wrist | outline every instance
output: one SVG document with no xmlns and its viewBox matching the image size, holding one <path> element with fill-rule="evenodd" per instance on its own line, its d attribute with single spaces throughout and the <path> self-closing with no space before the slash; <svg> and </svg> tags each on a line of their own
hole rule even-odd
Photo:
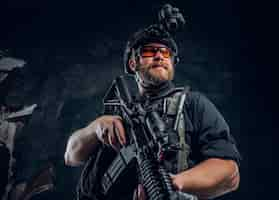
<svg viewBox="0 0 279 200">
<path fill-rule="evenodd" d="M 179 174 L 175 175 L 171 175 L 172 182 L 175 189 L 179 191 L 183 191 L 184 185 L 183 181 L 180 176 Z"/>
</svg>

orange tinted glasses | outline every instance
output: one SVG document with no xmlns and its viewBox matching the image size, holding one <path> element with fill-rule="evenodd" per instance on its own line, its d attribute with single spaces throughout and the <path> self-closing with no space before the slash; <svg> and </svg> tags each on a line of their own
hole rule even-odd
<svg viewBox="0 0 279 200">
<path fill-rule="evenodd" d="M 166 47 L 159 47 L 147 46 L 143 46 L 143 47 L 139 49 L 140 56 L 145 57 L 154 57 L 159 50 L 161 54 L 162 54 L 164 58 L 170 58 L 172 55 L 172 53 L 170 49 Z"/>
</svg>

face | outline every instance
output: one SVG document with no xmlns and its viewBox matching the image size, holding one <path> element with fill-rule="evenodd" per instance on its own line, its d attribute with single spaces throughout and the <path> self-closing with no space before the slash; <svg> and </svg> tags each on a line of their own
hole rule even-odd
<svg viewBox="0 0 279 200">
<path fill-rule="evenodd" d="M 170 49 L 166 46 L 162 44 L 156 43 L 151 43 L 144 46 L 137 50 L 136 55 L 136 59 L 134 60 L 130 60 L 130 66 L 133 71 L 137 71 L 142 81 L 149 84 L 156 85 L 166 81 L 172 80 L 174 76 L 174 71 L 172 53 Z"/>
</svg>

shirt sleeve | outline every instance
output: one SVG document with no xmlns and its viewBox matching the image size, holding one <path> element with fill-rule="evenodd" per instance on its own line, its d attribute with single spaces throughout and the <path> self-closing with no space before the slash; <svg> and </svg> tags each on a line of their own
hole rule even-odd
<svg viewBox="0 0 279 200">
<path fill-rule="evenodd" d="M 210 158 L 218 158 L 235 160 L 239 166 L 241 157 L 237 149 L 235 141 L 233 137 L 230 133 L 229 127 L 223 117 L 212 102 L 207 98 L 203 95 L 198 92 L 195 96 L 196 100 L 194 104 L 195 108 L 195 125 L 197 136 L 197 149 L 199 156 L 199 161 L 204 160 Z"/>
</svg>

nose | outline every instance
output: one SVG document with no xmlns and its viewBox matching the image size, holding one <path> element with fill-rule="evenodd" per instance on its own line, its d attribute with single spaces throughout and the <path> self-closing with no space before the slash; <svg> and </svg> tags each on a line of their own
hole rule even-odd
<svg viewBox="0 0 279 200">
<path fill-rule="evenodd" d="M 164 58 L 163 55 L 160 50 L 157 50 L 156 55 L 155 53 L 154 59 L 158 59 L 162 60 Z"/>
</svg>

